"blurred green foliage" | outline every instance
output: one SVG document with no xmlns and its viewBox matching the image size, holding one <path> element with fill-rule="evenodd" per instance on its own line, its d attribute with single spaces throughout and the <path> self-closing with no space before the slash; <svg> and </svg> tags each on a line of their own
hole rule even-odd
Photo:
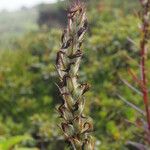
<svg viewBox="0 0 150 150">
<path fill-rule="evenodd" d="M 30 148 L 19 148 L 15 147 L 15 145 L 23 141 L 30 140 L 31 140 L 31 137 L 30 137 L 26 135 L 22 136 L 18 136 L 12 137 L 8 139 L 1 139 L 0 142 L 0 150 L 9 150 L 13 148 L 16 150 L 24 150 L 22 149 L 27 150 L 39 150 L 37 149 L 36 149 L 32 148 L 34 149 Z"/>
<path fill-rule="evenodd" d="M 94 134 L 96 138 L 96 148 L 103 150 L 126 150 L 125 143 L 129 140 L 139 140 L 139 138 L 133 133 L 138 131 L 133 125 L 129 125 L 128 121 L 133 122 L 135 121 L 139 114 L 129 107 L 118 98 L 115 94 L 119 93 L 135 104 L 143 108 L 141 97 L 133 92 L 125 85 L 121 82 L 120 77 L 125 79 L 134 84 L 134 83 L 127 73 L 127 67 L 131 66 L 135 72 L 139 74 L 136 67 L 137 62 L 128 61 L 128 57 L 131 57 L 138 61 L 138 45 L 134 45 L 130 42 L 129 38 L 133 39 L 137 44 L 139 41 L 138 27 L 139 21 L 134 14 L 133 9 L 137 10 L 139 7 L 136 0 L 132 2 L 130 1 L 121 3 L 120 0 L 116 1 L 115 4 L 113 0 L 97 1 L 88 1 L 89 30 L 83 46 L 84 55 L 82 65 L 80 71 L 81 82 L 88 81 L 91 85 L 91 89 L 86 96 L 86 106 L 85 113 L 90 115 L 93 119 L 95 127 Z M 61 101 L 55 83 L 57 80 L 57 75 L 55 71 L 55 61 L 56 53 L 60 47 L 61 30 L 57 28 L 53 28 L 49 29 L 44 27 L 41 29 L 27 33 L 23 36 L 13 42 L 13 49 L 11 50 L 4 49 L 0 51 L 0 138 L 6 138 L 13 140 L 17 138 L 13 144 L 15 143 L 16 145 L 13 150 L 58 150 L 58 149 L 67 150 L 66 144 L 57 125 L 59 124 L 59 119 L 55 110 L 55 106 Z M 17 143 L 22 141 L 22 136 L 18 141 L 18 135 L 24 135 L 25 133 L 30 135 L 32 139 L 26 141 L 24 137 L 22 143 L 18 145 Z M 0 146 L 6 143 L 0 139 Z M 4 148 L 1 150 L 10 150 L 10 148 Z"/>
<path fill-rule="evenodd" d="M 22 9 L 17 11 L 11 12 L 4 10 L 0 12 L 0 34 L 1 32 L 0 41 L 0 49 L 7 48 L 7 49 L 11 49 L 12 48 L 12 44 L 9 44 L 12 42 L 19 37 L 20 37 L 27 32 L 29 32 L 31 30 L 37 30 L 38 28 L 38 24 L 37 26 L 36 21 L 38 16 L 38 12 L 36 8 L 26 9 L 28 8 L 22 8 Z"/>
</svg>

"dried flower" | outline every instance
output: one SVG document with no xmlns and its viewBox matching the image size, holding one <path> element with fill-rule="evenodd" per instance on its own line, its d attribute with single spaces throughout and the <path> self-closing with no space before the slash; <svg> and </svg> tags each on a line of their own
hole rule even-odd
<svg viewBox="0 0 150 150">
<path fill-rule="evenodd" d="M 80 66 L 80 62 L 82 58 L 83 53 L 82 55 L 81 47 L 84 36 L 87 30 L 88 25 L 84 6 L 83 4 L 79 2 L 75 2 L 68 12 L 68 25 L 61 38 L 62 44 L 61 48 L 57 54 L 56 63 L 56 68 L 59 76 L 60 82 L 58 86 L 61 96 L 63 100 L 63 105 L 59 106 L 58 111 L 60 115 L 63 120 L 60 127 L 62 130 L 64 134 L 66 139 L 70 142 L 74 150 L 93 150 L 94 148 L 94 144 L 93 140 L 89 134 L 92 132 L 93 128 L 92 122 L 86 117 L 83 116 L 83 113 L 85 102 L 84 94 L 89 90 L 89 85 L 85 83 L 86 84 L 82 84 L 78 83 L 78 71 Z"/>
</svg>

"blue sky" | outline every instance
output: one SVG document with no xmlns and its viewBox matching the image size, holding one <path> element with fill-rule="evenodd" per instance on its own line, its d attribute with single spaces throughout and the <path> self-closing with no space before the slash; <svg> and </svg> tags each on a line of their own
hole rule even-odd
<svg viewBox="0 0 150 150">
<path fill-rule="evenodd" d="M 12 10 L 16 10 L 23 6 L 31 7 L 35 5 L 36 4 L 44 2 L 51 3 L 57 1 L 55 0 L 0 0 L 0 10 L 6 9 L 12 11 Z"/>
</svg>

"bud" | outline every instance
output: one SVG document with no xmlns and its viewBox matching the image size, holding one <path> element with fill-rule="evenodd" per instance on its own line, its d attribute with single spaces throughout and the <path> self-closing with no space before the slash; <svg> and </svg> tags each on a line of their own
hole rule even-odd
<svg viewBox="0 0 150 150">
<path fill-rule="evenodd" d="M 81 117 L 77 117 L 73 120 L 73 124 L 75 131 L 77 134 L 82 132 L 83 125 L 83 121 Z"/>
<path fill-rule="evenodd" d="M 81 57 L 77 57 L 79 58 L 75 58 L 75 61 L 73 65 L 72 63 L 72 69 L 71 67 L 70 73 L 72 76 L 76 76 L 80 66 Z"/>
<path fill-rule="evenodd" d="M 67 136 L 67 138 L 71 137 L 74 133 L 74 129 L 72 125 L 70 124 L 63 123 L 62 122 L 61 127 L 63 131 Z"/>
<path fill-rule="evenodd" d="M 64 98 L 65 102 L 67 105 L 70 111 L 71 109 L 72 111 L 72 108 L 74 104 L 74 100 L 70 94 L 67 93 L 63 95 L 63 100 Z"/>
<path fill-rule="evenodd" d="M 73 119 L 73 115 L 70 111 L 70 109 L 69 111 L 66 107 L 63 111 L 63 116 L 65 120 L 71 121 Z"/>
<path fill-rule="evenodd" d="M 83 97 L 82 100 L 81 100 L 77 102 L 76 103 L 74 106 L 74 111 L 73 109 L 74 113 L 75 118 L 76 117 L 81 115 L 84 109 L 85 101 Z"/>
</svg>

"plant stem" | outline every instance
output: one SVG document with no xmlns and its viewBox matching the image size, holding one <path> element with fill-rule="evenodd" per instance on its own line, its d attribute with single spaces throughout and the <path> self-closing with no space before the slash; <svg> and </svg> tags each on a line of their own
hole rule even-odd
<svg viewBox="0 0 150 150">
<path fill-rule="evenodd" d="M 141 87 L 143 95 L 143 99 L 145 106 L 146 113 L 148 126 L 148 127 L 150 131 L 150 116 L 149 103 L 148 88 L 147 84 L 148 82 L 146 69 L 147 53 L 147 43 L 149 31 L 149 19 L 148 21 L 150 5 L 150 0 L 148 0 L 146 4 L 144 6 L 144 11 L 142 17 L 142 39 L 140 44 L 141 62 L 140 60 L 141 72 L 142 85 Z"/>
</svg>

